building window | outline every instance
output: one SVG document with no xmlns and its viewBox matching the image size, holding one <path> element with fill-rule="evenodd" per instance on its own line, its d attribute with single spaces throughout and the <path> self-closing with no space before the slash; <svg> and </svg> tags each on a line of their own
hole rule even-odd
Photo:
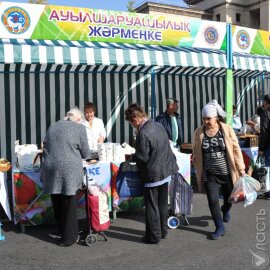
<svg viewBox="0 0 270 270">
<path fill-rule="evenodd" d="M 241 18 L 241 14 L 240 13 L 236 13 L 236 22 L 240 23 Z"/>
<path fill-rule="evenodd" d="M 220 14 L 216 14 L 216 21 L 220 21 Z"/>
</svg>

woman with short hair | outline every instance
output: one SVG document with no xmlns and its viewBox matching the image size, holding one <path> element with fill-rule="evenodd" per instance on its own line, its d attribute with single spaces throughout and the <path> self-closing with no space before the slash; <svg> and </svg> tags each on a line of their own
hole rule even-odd
<svg viewBox="0 0 270 270">
<path fill-rule="evenodd" d="M 58 227 L 59 233 L 61 238 L 60 245 L 63 246 L 69 246 L 75 243 L 78 239 L 78 226 L 76 214 L 76 191 L 82 187 L 83 175 L 83 166 L 82 159 L 89 159 L 91 154 L 88 145 L 86 132 L 86 128 L 81 123 L 84 117 L 82 112 L 77 108 L 72 108 L 67 114 L 65 118 L 51 125 L 48 130 L 43 143 L 43 155 L 42 170 L 43 190 L 46 193 L 51 194 L 51 198 L 54 210 L 54 214 Z"/>
<path fill-rule="evenodd" d="M 98 150 L 97 147 L 98 144 L 103 143 L 106 137 L 106 133 L 102 119 L 99 118 L 95 116 L 96 110 L 96 106 L 91 102 L 89 102 L 85 104 L 84 109 L 84 113 L 86 120 L 83 124 L 87 127 L 87 133 L 89 148 L 94 151 Z"/>
</svg>

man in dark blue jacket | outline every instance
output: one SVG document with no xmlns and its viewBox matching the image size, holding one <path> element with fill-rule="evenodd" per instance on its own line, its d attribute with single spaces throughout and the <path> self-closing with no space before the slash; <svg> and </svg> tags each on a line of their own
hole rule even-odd
<svg viewBox="0 0 270 270">
<path fill-rule="evenodd" d="M 268 94 L 263 97 L 263 108 L 264 110 L 260 116 L 260 127 L 259 146 L 259 155 L 263 157 L 264 157 L 266 167 L 270 167 L 270 94 Z M 269 191 L 264 194 L 266 199 L 270 199 L 270 191 Z"/>
<path fill-rule="evenodd" d="M 171 149 L 167 135 L 164 128 L 160 124 L 148 119 L 146 114 L 142 108 L 136 104 L 130 104 L 128 108 L 125 111 L 125 115 L 126 119 L 138 132 L 136 136 L 136 152 L 134 158 L 138 166 L 140 177 L 144 184 L 144 191 L 146 230 L 145 235 L 142 239 L 143 242 L 151 244 L 158 243 L 161 239 L 167 237 L 167 225 L 168 203 L 168 184 L 171 179 L 171 175 L 174 175 L 178 170 L 176 159 Z"/>
<path fill-rule="evenodd" d="M 163 125 L 166 130 L 169 140 L 171 140 L 176 147 L 180 147 L 183 142 L 183 136 L 182 125 L 180 115 L 176 112 L 179 108 L 178 104 L 179 104 L 178 100 L 177 100 L 173 98 L 169 98 L 168 100 L 167 98 L 167 107 L 166 111 L 158 116 L 157 115 L 156 122 L 157 122 Z"/>
</svg>

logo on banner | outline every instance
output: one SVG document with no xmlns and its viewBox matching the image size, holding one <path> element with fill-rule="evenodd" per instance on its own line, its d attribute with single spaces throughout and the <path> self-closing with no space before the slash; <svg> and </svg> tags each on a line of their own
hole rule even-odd
<svg viewBox="0 0 270 270">
<path fill-rule="evenodd" d="M 19 7 L 14 6 L 5 10 L 3 14 L 2 15 L 2 21 L 7 30 L 11 33 L 16 34 L 20 34 L 26 32 L 30 25 L 30 17 L 28 13 L 23 9 Z"/>
<path fill-rule="evenodd" d="M 247 49 L 249 47 L 250 43 L 250 37 L 247 31 L 243 30 L 239 30 L 237 34 L 236 39 L 238 46 L 242 49 Z"/>
<path fill-rule="evenodd" d="M 204 36 L 207 43 L 211 44 L 215 44 L 218 40 L 219 37 L 218 32 L 215 28 L 211 26 L 212 27 L 207 27 L 204 32 Z"/>
</svg>

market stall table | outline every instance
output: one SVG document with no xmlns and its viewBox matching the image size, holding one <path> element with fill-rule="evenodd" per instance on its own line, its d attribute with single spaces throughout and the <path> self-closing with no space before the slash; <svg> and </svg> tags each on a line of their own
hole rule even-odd
<svg viewBox="0 0 270 270">
<path fill-rule="evenodd" d="M 113 217 L 115 220 L 117 211 L 126 211 L 134 209 L 139 209 L 143 207 L 144 205 L 143 197 L 120 197 L 117 192 L 116 183 L 117 174 L 119 169 L 120 163 L 121 162 L 112 162 L 111 164 L 112 178 L 111 183 L 112 181 L 113 213 Z M 175 153 L 178 166 L 179 166 L 179 171 L 187 182 L 189 185 L 191 181 L 191 171 L 190 166 L 191 158 L 191 154 L 187 154 L 179 152 L 178 152 L 176 153 Z"/>
<path fill-rule="evenodd" d="M 39 170 L 30 169 L 26 170 L 13 166 L 12 189 L 14 220 L 14 225 L 20 225 L 23 233 L 25 230 L 25 226 L 47 224 L 54 224 L 55 222 L 53 210 L 50 195 L 43 192 L 42 187 L 41 171 Z M 109 208 L 111 211 L 111 201 L 110 168 L 110 162 L 105 163 L 97 163 L 86 166 L 86 171 L 87 169 L 91 176 L 97 182 L 100 187 L 108 196 Z M 85 218 L 85 199 L 84 192 L 78 192 L 77 209 L 78 218 Z"/>
<path fill-rule="evenodd" d="M 7 189 L 6 178 L 4 173 L 0 171 L 0 203 L 2 206 L 5 212 L 9 219 L 10 220 L 11 220 L 10 205 L 9 207 L 8 194 Z M 6 240 L 4 235 L 2 235 L 1 225 L 2 227 L 1 221 L 0 219 L 0 241 Z"/>
<path fill-rule="evenodd" d="M 13 210 L 14 216 L 13 220 L 15 225 L 20 225 L 23 233 L 25 230 L 25 226 L 33 225 L 50 224 L 55 223 L 51 199 L 49 194 L 45 194 L 42 190 L 42 185 L 41 174 L 40 170 L 28 169 L 20 169 L 14 165 L 12 171 L 13 175 L 12 180 Z"/>
<path fill-rule="evenodd" d="M 0 171 L 0 203 L 2 206 L 6 214 L 10 221 L 11 219 L 11 215 L 9 203 L 8 196 L 8 192 L 6 180 L 6 176 L 5 173 Z"/>
</svg>

